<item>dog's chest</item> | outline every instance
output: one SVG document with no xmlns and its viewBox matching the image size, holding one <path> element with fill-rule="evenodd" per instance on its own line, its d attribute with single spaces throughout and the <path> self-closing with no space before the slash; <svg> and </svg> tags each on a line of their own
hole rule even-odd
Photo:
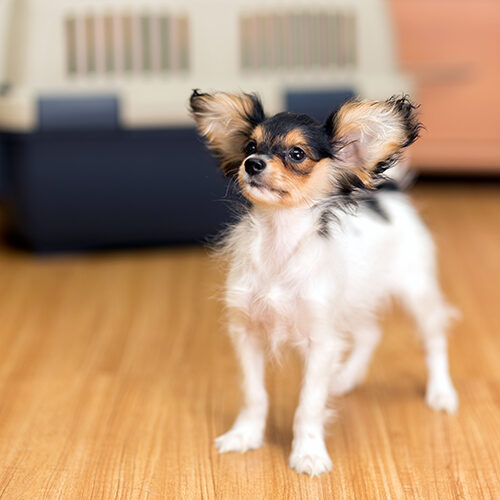
<svg viewBox="0 0 500 500">
<path fill-rule="evenodd" d="M 303 335 L 305 325 L 308 321 L 312 304 L 311 297 L 320 286 L 317 278 L 318 274 L 317 249 L 313 242 L 305 239 L 288 245 L 273 240 L 263 241 L 248 250 L 240 265 L 236 266 L 238 270 L 229 281 L 228 288 L 229 305 L 240 310 L 248 321 L 250 328 L 261 333 L 276 336 Z"/>
<path fill-rule="evenodd" d="M 300 320 L 305 314 L 306 304 L 302 297 L 303 283 L 299 276 L 289 276 L 286 269 L 281 268 L 276 273 L 276 269 L 270 266 L 265 266 L 259 272 L 255 272 L 251 278 L 244 303 L 246 307 L 246 314 L 252 326 L 261 332 L 265 332 L 269 334 L 285 331 L 289 332 L 299 329 Z"/>
</svg>

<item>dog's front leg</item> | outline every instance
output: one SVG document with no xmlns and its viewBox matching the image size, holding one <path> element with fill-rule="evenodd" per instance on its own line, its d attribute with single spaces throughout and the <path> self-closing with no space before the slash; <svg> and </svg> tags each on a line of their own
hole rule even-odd
<svg viewBox="0 0 500 500">
<path fill-rule="evenodd" d="M 320 341 L 311 341 L 305 351 L 305 365 L 301 392 L 298 407 L 295 414 L 294 423 L 294 435 L 289 464 L 296 472 L 305 473 L 314 476 L 327 472 L 331 469 L 332 464 L 327 452 L 324 440 L 324 426 L 326 415 L 326 405 L 329 392 L 329 381 L 333 373 L 338 367 L 341 351 L 340 345 L 330 334 L 328 339 Z"/>
<path fill-rule="evenodd" d="M 232 428 L 226 433 L 216 439 L 215 444 L 220 453 L 232 451 L 244 452 L 250 449 L 255 449 L 262 446 L 268 407 L 268 399 L 265 387 L 265 370 L 264 353 L 260 340 L 243 326 L 234 323 L 230 325 L 230 333 L 242 370 L 242 385 L 244 400 L 244 404 Z"/>
</svg>

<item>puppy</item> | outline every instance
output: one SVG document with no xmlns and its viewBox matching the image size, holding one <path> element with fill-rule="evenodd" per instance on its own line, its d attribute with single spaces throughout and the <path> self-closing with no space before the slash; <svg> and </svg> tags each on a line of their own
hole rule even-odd
<svg viewBox="0 0 500 500">
<path fill-rule="evenodd" d="M 383 102 L 351 100 L 333 112 L 323 125 L 307 116 L 285 112 L 267 118 L 257 96 L 249 94 L 201 93 L 194 91 L 190 100 L 191 111 L 200 132 L 219 160 L 223 173 L 237 181 L 250 207 L 225 238 L 224 250 L 229 260 L 225 299 L 229 318 L 229 332 L 242 367 L 244 404 L 232 428 L 215 441 L 219 452 L 244 451 L 262 446 L 268 403 L 264 380 L 266 345 L 275 353 L 285 341 L 296 346 L 304 357 L 304 371 L 299 403 L 294 417 L 292 450 L 288 464 L 296 471 L 314 476 L 329 471 L 332 465 L 323 439 L 327 397 L 350 392 L 361 380 L 380 337 L 375 311 L 391 296 L 398 298 L 415 320 L 425 349 L 428 374 L 426 401 L 431 408 L 452 413 L 457 409 L 458 399 L 449 374 L 446 331 L 451 312 L 443 298 L 437 279 L 435 253 L 432 239 L 407 198 L 383 172 L 397 165 L 402 151 L 417 139 L 420 127 L 415 114 L 415 108 L 406 97 L 389 99 Z M 343 363 L 347 338 L 351 341 L 350 353 Z"/>
</svg>

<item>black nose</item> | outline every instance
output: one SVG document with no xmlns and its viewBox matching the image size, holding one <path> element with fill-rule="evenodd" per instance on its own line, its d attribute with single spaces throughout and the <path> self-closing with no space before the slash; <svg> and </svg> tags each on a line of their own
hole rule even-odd
<svg viewBox="0 0 500 500">
<path fill-rule="evenodd" d="M 261 171 L 265 169 L 266 165 L 265 161 L 261 159 L 257 158 L 248 158 L 245 162 L 245 169 L 247 173 L 247 174 L 251 176 L 259 174 Z"/>
</svg>

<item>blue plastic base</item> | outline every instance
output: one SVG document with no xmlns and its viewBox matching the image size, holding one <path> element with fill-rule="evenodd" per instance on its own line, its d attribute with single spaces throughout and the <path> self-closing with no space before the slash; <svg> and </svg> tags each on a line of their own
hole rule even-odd
<svg viewBox="0 0 500 500">
<path fill-rule="evenodd" d="M 27 134 L 3 134 L 5 191 L 11 231 L 21 240 L 34 249 L 42 251 L 199 242 L 218 233 L 231 216 L 231 196 L 226 194 L 227 183 L 194 129 L 170 129 L 128 131 L 118 130 L 93 132 L 86 130 L 67 132 L 46 131 Z"/>
</svg>

